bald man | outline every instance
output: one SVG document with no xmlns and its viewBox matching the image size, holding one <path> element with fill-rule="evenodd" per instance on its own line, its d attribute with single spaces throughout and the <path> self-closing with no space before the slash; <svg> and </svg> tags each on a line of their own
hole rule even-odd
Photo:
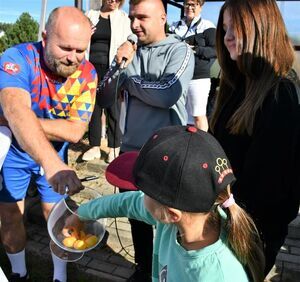
<svg viewBox="0 0 300 282">
<path fill-rule="evenodd" d="M 94 105 L 97 80 L 96 72 L 93 66 L 83 58 L 91 37 L 91 26 L 89 21 L 79 9 L 72 7 L 61 7 L 52 11 L 47 22 L 45 30 L 42 34 L 42 41 L 35 43 L 25 43 L 7 49 L 0 59 L 0 103 L 9 127 L 13 134 L 12 144 L 3 164 L 0 177 L 0 204 L 1 238 L 12 267 L 11 281 L 25 281 L 29 278 L 25 263 L 25 229 L 23 223 L 24 201 L 30 180 L 34 179 L 41 197 L 43 213 L 46 219 L 53 205 L 61 199 L 68 188 L 70 195 L 80 191 L 83 187 L 75 172 L 67 166 L 67 150 L 69 142 L 76 143 L 82 138 L 92 113 Z M 66 265 L 56 260 L 54 264 L 54 281 L 66 281 Z"/>
<path fill-rule="evenodd" d="M 123 125 L 123 131 L 121 151 L 125 152 L 139 150 L 150 136 L 157 130 L 163 127 L 173 125 L 185 125 L 187 121 L 187 115 L 185 107 L 185 102 L 188 86 L 193 74 L 194 66 L 194 56 L 189 47 L 174 35 L 166 35 L 165 31 L 166 17 L 165 9 L 161 0 L 131 0 L 129 15 L 131 22 L 131 29 L 138 39 L 138 46 L 126 41 L 118 50 L 115 60 L 116 66 L 112 66 L 110 70 L 106 75 L 102 84 L 104 96 L 114 98 L 116 83 L 118 83 L 119 89 L 124 95 L 123 99 L 124 119 L 119 122 Z M 151 281 L 152 247 L 153 237 L 152 226 L 135 220 L 130 220 L 135 253 L 135 261 L 137 265 L 137 269 L 130 281 Z M 120 71 L 120 66 L 126 57 L 125 69 Z"/>
</svg>

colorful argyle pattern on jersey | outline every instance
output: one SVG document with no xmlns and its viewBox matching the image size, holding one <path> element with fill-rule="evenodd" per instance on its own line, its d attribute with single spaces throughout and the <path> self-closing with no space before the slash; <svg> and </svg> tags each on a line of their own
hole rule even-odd
<svg viewBox="0 0 300 282">
<path fill-rule="evenodd" d="M 41 59 L 42 49 L 41 43 L 26 43 L 15 46 L 6 51 L 1 58 L 0 75 L 0 89 L 7 87 L 17 87 L 22 88 L 31 93 L 32 109 L 38 117 L 53 119 L 61 118 L 73 120 L 81 120 L 87 122 L 90 120 L 94 108 L 97 78 L 96 72 L 93 66 L 87 61 L 83 61 L 75 73 L 65 79 L 58 77 L 54 77 L 44 65 Z"/>
<path fill-rule="evenodd" d="M 55 96 L 54 94 L 52 98 L 53 102 L 53 108 L 49 110 L 54 116 L 64 117 L 68 115 L 70 119 L 75 120 L 89 120 L 93 111 L 94 105 L 94 94 L 92 94 L 96 87 L 96 82 L 87 83 L 85 86 L 85 82 L 81 77 L 82 75 L 82 71 L 77 71 L 58 89 Z M 85 87 L 82 89 L 83 84 Z"/>
</svg>

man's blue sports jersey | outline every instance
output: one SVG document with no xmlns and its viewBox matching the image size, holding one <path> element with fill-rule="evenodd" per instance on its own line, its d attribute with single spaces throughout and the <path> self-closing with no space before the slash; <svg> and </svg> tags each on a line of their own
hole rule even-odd
<svg viewBox="0 0 300 282">
<path fill-rule="evenodd" d="M 32 102 L 32 109 L 38 117 L 54 119 L 59 118 L 65 118 L 73 120 L 79 120 L 88 121 L 92 115 L 95 98 L 97 74 L 93 66 L 88 61 L 84 60 L 81 64 L 76 72 L 66 79 L 55 76 L 48 70 L 43 61 L 42 54 L 42 45 L 39 41 L 38 43 L 26 43 L 18 45 L 7 50 L 0 58 L 0 90 L 7 87 L 16 87 L 21 88 L 30 93 Z"/>
<path fill-rule="evenodd" d="M 36 43 L 26 43 L 15 46 L 6 50 L 0 59 L 0 91 L 8 87 L 21 88 L 30 94 L 31 100 L 31 108 L 38 118 L 49 119 L 64 119 L 88 122 L 90 119 L 94 108 L 97 80 L 97 74 L 92 64 L 85 60 L 83 61 L 75 72 L 67 78 L 63 78 L 52 74 L 45 64 L 43 58 L 43 51 L 42 42 Z M 62 197 L 52 190 L 43 175 L 43 171 L 39 165 L 25 152 L 20 147 L 14 137 L 13 141 L 5 160 L 1 171 L 0 178 L 4 178 L 0 183 L 0 201 L 7 202 L 15 202 L 24 198 L 30 180 L 33 176 L 38 187 L 42 201 L 47 202 L 56 202 Z M 52 142 L 60 157 L 67 163 L 67 154 L 68 142 Z"/>
<path fill-rule="evenodd" d="M 54 119 L 62 118 L 72 120 L 76 120 L 89 121 L 93 111 L 95 100 L 97 74 L 92 64 L 85 60 L 81 64 L 77 70 L 72 75 L 67 78 L 58 77 L 52 74 L 45 65 L 43 59 L 43 51 L 41 42 L 36 43 L 26 43 L 18 45 L 8 49 L 0 58 L 0 90 L 9 87 L 15 87 L 25 89 L 31 96 L 31 108 L 39 118 Z M 61 148 L 62 144 L 58 145 L 56 141 L 53 146 Z M 17 145 L 15 140 L 12 142 Z"/>
</svg>

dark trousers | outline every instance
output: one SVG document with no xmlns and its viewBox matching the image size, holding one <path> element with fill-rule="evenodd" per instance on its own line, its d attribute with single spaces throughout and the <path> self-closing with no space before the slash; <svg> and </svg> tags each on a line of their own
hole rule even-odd
<svg viewBox="0 0 300 282">
<path fill-rule="evenodd" d="M 104 110 L 106 117 L 107 127 L 107 131 L 108 147 L 113 148 L 120 147 L 121 137 L 121 132 L 119 127 L 120 107 L 120 103 L 119 101 L 115 104 L 108 108 L 103 109 L 99 104 L 98 99 L 98 95 L 97 94 L 96 99 L 95 107 L 89 125 L 89 130 L 88 134 L 89 142 L 91 146 L 100 146 L 101 139 L 102 125 L 101 117 Z"/>
<path fill-rule="evenodd" d="M 262 237 L 264 249 L 265 259 L 265 275 L 267 275 L 270 271 L 275 263 L 276 259 L 276 257 L 279 251 L 285 240 L 285 238 L 288 232 L 288 228 L 287 225 L 280 228 L 278 228 L 272 232 L 267 231 L 263 232 Z"/>
<path fill-rule="evenodd" d="M 264 244 L 265 263 L 265 275 L 267 275 L 270 271 L 275 263 L 276 259 L 276 257 L 280 249 L 284 242 L 284 238 L 279 238 L 281 239 L 275 239 L 267 241 Z"/>
<path fill-rule="evenodd" d="M 131 230 L 134 248 L 135 254 L 135 262 L 140 269 L 150 274 L 152 273 L 152 265 L 153 243 L 153 230 L 152 226 L 140 221 L 132 219 L 128 219 L 131 225 Z M 120 193 L 126 192 L 128 190 L 119 189 Z"/>
</svg>

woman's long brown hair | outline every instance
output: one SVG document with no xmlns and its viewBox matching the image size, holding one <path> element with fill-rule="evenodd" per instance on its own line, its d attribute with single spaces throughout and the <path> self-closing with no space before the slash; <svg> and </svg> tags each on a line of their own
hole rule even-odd
<svg viewBox="0 0 300 282">
<path fill-rule="evenodd" d="M 211 127 L 213 132 L 213 130 L 223 105 L 226 103 L 234 91 L 238 90 L 238 82 L 243 81 L 245 89 L 245 98 L 231 118 L 227 126 L 233 134 L 240 133 L 245 133 L 252 134 L 255 116 L 257 112 L 261 107 L 270 90 L 274 88 L 274 94 L 276 94 L 276 88 L 281 78 L 286 77 L 292 68 L 294 60 L 294 51 L 290 41 L 281 15 L 275 0 L 227 0 L 221 8 L 217 26 L 216 39 L 217 56 L 221 69 L 221 75 L 220 88 L 217 97 L 215 108 L 211 120 Z M 235 35 L 238 41 L 238 47 L 239 55 L 237 61 L 232 60 L 227 49 L 224 44 L 224 40 L 225 32 L 223 28 L 223 15 L 225 10 L 228 10 L 231 15 L 233 22 Z"/>
</svg>

